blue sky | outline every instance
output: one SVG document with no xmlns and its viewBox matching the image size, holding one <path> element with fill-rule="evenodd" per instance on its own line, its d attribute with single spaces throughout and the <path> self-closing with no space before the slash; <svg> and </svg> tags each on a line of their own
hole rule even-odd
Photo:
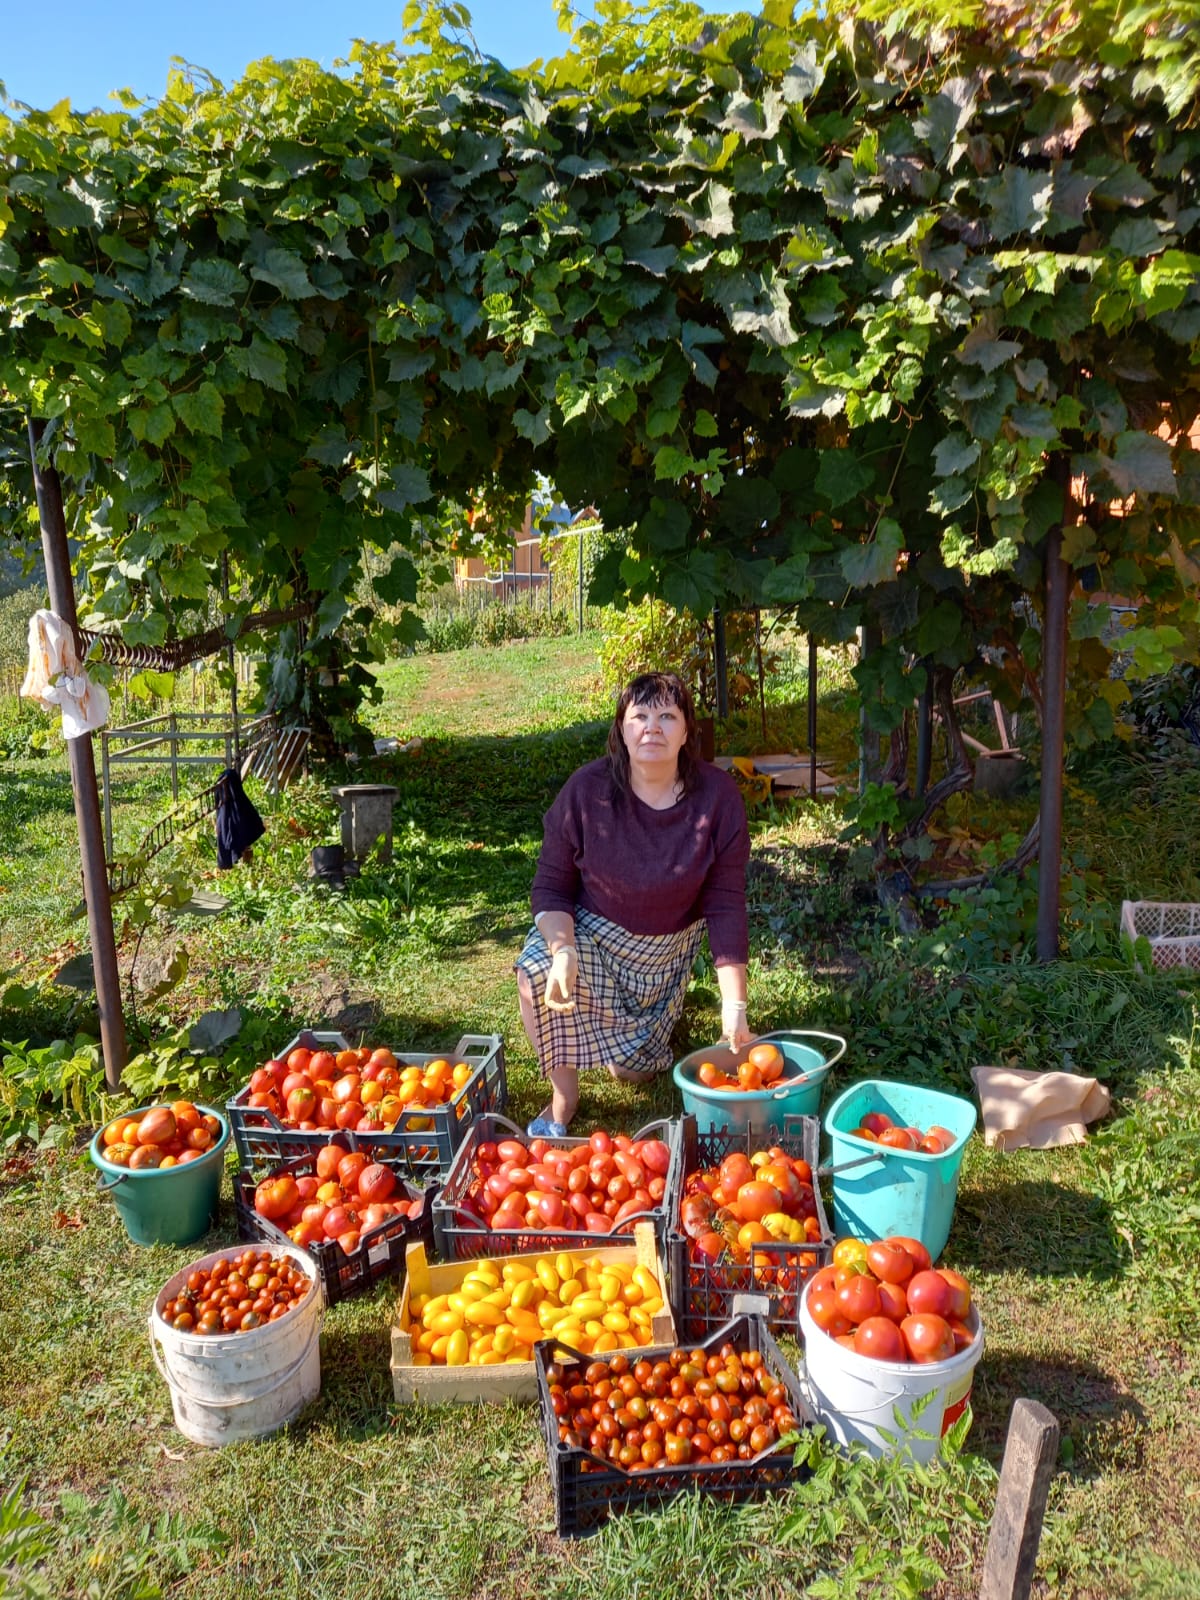
<svg viewBox="0 0 1200 1600">
<path fill-rule="evenodd" d="M 168 0 L 7 0 L 0 38 L 0 78 L 10 98 L 44 110 L 66 97 L 77 109 L 111 105 L 110 92 L 125 86 L 144 97 L 156 97 L 164 90 L 172 56 L 181 56 L 227 83 L 239 77 L 247 63 L 265 56 L 311 58 L 328 67 L 347 54 L 353 38 L 399 41 L 404 0 L 358 0 L 344 8 L 335 0 L 190 0 L 185 6 Z M 479 48 L 515 67 L 561 51 L 567 41 L 558 31 L 551 0 L 467 0 Z M 758 10 L 757 0 L 699 0 L 708 11 Z M 590 13 L 588 0 L 577 0 L 579 10 Z"/>
</svg>

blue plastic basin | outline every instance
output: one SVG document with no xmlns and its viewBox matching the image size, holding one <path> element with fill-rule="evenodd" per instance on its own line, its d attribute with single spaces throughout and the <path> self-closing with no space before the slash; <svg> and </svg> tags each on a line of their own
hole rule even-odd
<svg viewBox="0 0 1200 1600">
<path fill-rule="evenodd" d="M 973 1103 L 926 1087 L 868 1079 L 847 1088 L 829 1108 L 823 1123 L 830 1144 L 835 1225 L 838 1235 L 874 1240 L 897 1234 L 920 1239 L 935 1260 L 944 1249 L 950 1232 L 965 1147 L 977 1121 Z M 955 1135 L 954 1145 L 940 1154 L 895 1150 L 855 1136 L 850 1131 L 871 1111 L 885 1112 L 897 1125 L 927 1128 L 936 1123 Z"/>
<path fill-rule="evenodd" d="M 699 1082 L 697 1073 L 701 1063 L 710 1062 L 729 1075 L 736 1075 L 737 1064 L 746 1058 L 748 1046 L 735 1053 L 722 1043 L 690 1053 L 675 1065 L 673 1077 L 683 1096 L 684 1110 L 695 1115 L 700 1134 L 724 1128 L 764 1136 L 770 1127 L 781 1128 L 785 1117 L 817 1113 L 824 1081 L 847 1047 L 844 1038 L 815 1030 L 781 1030 L 760 1036 L 754 1043 L 775 1043 L 787 1061 L 784 1081 L 761 1091 L 722 1090 L 709 1088 Z"/>
</svg>

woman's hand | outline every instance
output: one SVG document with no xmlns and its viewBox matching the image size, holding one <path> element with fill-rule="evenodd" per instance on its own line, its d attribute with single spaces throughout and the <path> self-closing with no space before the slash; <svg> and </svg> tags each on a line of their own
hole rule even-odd
<svg viewBox="0 0 1200 1600">
<path fill-rule="evenodd" d="M 544 1000 L 547 1008 L 552 1011 L 568 1011 L 576 1005 L 574 991 L 578 970 L 578 961 L 575 946 L 563 945 L 554 953 L 550 970 L 546 983 Z"/>
<path fill-rule="evenodd" d="M 722 1001 L 722 1038 L 727 1041 L 731 1050 L 737 1051 L 750 1042 L 754 1036 L 748 1025 L 745 1001 L 727 999 Z"/>
</svg>

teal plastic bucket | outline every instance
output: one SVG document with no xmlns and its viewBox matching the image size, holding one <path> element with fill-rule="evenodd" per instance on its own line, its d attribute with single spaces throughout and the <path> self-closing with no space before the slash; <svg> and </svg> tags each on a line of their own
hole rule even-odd
<svg viewBox="0 0 1200 1600">
<path fill-rule="evenodd" d="M 735 1053 L 722 1043 L 693 1052 L 676 1063 L 673 1077 L 682 1094 L 684 1110 L 695 1115 L 699 1134 L 725 1128 L 762 1137 L 770 1127 L 782 1128 L 785 1117 L 817 1114 L 826 1075 L 845 1053 L 846 1041 L 839 1036 L 815 1030 L 780 1030 L 759 1036 L 753 1043 L 774 1042 L 786 1059 L 785 1080 L 761 1091 L 723 1091 L 700 1084 L 696 1073 L 703 1062 L 711 1062 L 726 1074 L 735 1075 L 738 1062 L 745 1059 L 748 1046 Z"/>
<path fill-rule="evenodd" d="M 846 1089 L 828 1109 L 823 1125 L 829 1142 L 836 1232 L 840 1237 L 851 1236 L 872 1240 L 898 1234 L 919 1239 L 935 1260 L 945 1247 L 951 1227 L 963 1155 L 977 1118 L 973 1103 L 929 1088 L 868 1079 Z M 894 1123 L 923 1129 L 939 1124 L 955 1136 L 953 1146 L 939 1154 L 894 1150 L 850 1134 L 872 1110 L 887 1114 Z"/>
<path fill-rule="evenodd" d="M 216 1218 L 225 1153 L 230 1131 L 228 1120 L 216 1109 L 197 1103 L 198 1111 L 218 1117 L 222 1131 L 213 1146 L 196 1160 L 165 1169 L 151 1168 L 132 1170 L 111 1163 L 103 1156 L 103 1129 L 98 1130 L 90 1145 L 90 1157 L 99 1170 L 99 1190 L 111 1193 L 131 1241 L 139 1245 L 191 1243 L 209 1230 Z M 130 1112 L 131 1117 L 151 1108 L 147 1106 Z"/>
</svg>

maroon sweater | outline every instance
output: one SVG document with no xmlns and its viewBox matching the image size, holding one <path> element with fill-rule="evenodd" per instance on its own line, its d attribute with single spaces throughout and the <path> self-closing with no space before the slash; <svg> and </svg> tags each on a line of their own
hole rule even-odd
<svg viewBox="0 0 1200 1600">
<path fill-rule="evenodd" d="M 654 810 L 630 792 L 615 789 L 607 756 L 582 766 L 566 783 L 544 817 L 544 839 L 532 890 L 532 912 L 590 910 L 637 934 L 667 934 L 681 931 L 702 917 L 706 920 L 711 951 L 716 964 L 744 964 L 749 957 L 745 881 L 750 844 L 744 804 L 736 783 L 718 767 L 701 762 L 699 787 L 667 810 Z"/>
</svg>

